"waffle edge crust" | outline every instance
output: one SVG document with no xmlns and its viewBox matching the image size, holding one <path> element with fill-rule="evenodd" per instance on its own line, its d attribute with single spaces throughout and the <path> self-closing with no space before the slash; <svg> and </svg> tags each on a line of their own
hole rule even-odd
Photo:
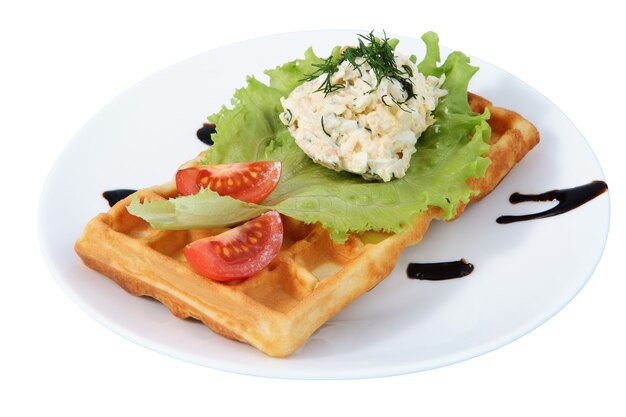
<svg viewBox="0 0 626 417">
<path fill-rule="evenodd" d="M 75 248 L 85 265 L 107 276 L 133 295 L 151 297 L 161 302 L 178 318 L 195 318 L 217 333 L 229 338 L 250 344 L 271 357 L 286 357 L 304 343 L 313 332 L 354 300 L 377 285 L 392 271 L 401 252 L 408 246 L 416 244 L 422 239 L 432 220 L 442 216 L 438 209 L 432 208 L 417 216 L 413 225 L 401 234 L 388 234 L 373 232 L 351 236 L 343 245 L 335 244 L 320 225 L 307 225 L 283 216 L 285 235 L 280 253 L 271 264 L 253 277 L 234 284 L 219 283 L 197 274 L 187 264 L 181 250 L 185 245 L 200 238 L 218 234 L 226 229 L 190 230 L 154 230 L 145 221 L 128 213 L 126 208 L 133 195 L 115 204 L 107 213 L 100 213 L 88 223 Z M 494 106 L 484 98 L 469 93 L 469 104 L 475 112 L 482 112 L 487 106 L 491 113 L 490 124 L 492 131 L 488 156 L 492 161 L 484 178 L 470 179 L 467 184 L 479 192 L 469 200 L 474 203 L 493 190 L 502 179 L 539 141 L 539 133 L 533 125 L 515 112 Z M 177 193 L 175 184 L 171 182 L 137 191 L 138 197 L 153 199 L 175 197 Z M 462 214 L 466 205 L 460 205 L 456 217 Z"/>
</svg>

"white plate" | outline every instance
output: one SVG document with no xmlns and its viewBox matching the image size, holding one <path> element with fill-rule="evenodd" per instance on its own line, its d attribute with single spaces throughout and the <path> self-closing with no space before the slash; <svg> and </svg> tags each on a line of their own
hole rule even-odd
<svg viewBox="0 0 626 417">
<path fill-rule="evenodd" d="M 250 346 L 219 337 L 196 321 L 176 319 L 161 303 L 129 295 L 110 280 L 84 267 L 72 247 L 88 220 L 108 207 L 100 192 L 117 188 L 138 188 L 167 181 L 181 162 L 188 160 L 205 147 L 194 136 L 206 117 L 228 102 L 235 88 L 242 86 L 248 73 L 265 80 L 262 71 L 301 56 L 310 44 L 324 57 L 334 45 L 354 43 L 355 31 L 325 31 L 282 34 L 239 43 L 208 52 L 165 69 L 126 91 L 92 118 L 68 144 L 49 174 L 39 206 L 40 245 L 54 277 L 71 298 L 96 320 L 134 342 L 168 355 L 214 368 L 246 374 L 290 378 L 351 378 L 385 376 L 419 371 L 458 362 L 497 348 L 531 331 L 563 308 L 585 285 L 601 256 L 610 224 L 608 193 L 565 215 L 540 220 L 503 225 L 494 222 L 499 215 L 530 213 L 548 208 L 552 203 L 525 203 L 514 206 L 507 201 L 512 192 L 534 193 L 580 185 L 604 177 L 600 166 L 584 138 L 561 111 L 539 93 L 506 72 L 473 58 L 472 62 L 481 67 L 469 89 L 492 100 L 497 105 L 518 111 L 540 128 L 542 141 L 505 179 L 494 192 L 453 223 L 434 223 L 421 244 L 404 252 L 392 274 L 318 330 L 295 354 L 285 359 L 271 359 Z M 410 261 L 427 262 L 457 260 L 463 256 L 477 267 L 467 278 L 438 282 L 409 280 L 404 271 Z M 421 40 L 402 38 L 398 50 L 419 55 L 423 49 Z"/>
</svg>

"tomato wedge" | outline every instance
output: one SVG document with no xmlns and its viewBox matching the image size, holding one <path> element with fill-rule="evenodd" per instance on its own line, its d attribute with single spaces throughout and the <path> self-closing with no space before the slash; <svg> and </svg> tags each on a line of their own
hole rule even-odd
<svg viewBox="0 0 626 417">
<path fill-rule="evenodd" d="M 188 262 L 193 269 L 200 274 L 218 281 L 230 281 L 250 277 L 267 266 L 278 255 L 283 239 L 283 226 L 281 218 L 277 211 L 270 211 L 244 224 L 215 236 L 194 241 L 183 248 L 183 252 Z"/>
<path fill-rule="evenodd" d="M 176 183 L 178 191 L 184 195 L 192 195 L 198 193 L 201 188 L 209 188 L 222 196 L 226 195 L 239 200 L 252 203 L 258 203 L 270 194 L 276 187 L 281 175 L 281 163 L 274 161 L 257 161 L 259 162 L 237 163 L 192 167 L 180 170 L 176 173 Z"/>
</svg>

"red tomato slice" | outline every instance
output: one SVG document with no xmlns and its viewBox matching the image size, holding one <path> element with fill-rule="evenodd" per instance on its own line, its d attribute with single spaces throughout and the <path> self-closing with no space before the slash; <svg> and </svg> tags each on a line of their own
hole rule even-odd
<svg viewBox="0 0 626 417">
<path fill-rule="evenodd" d="M 252 203 L 258 203 L 270 194 L 276 187 L 281 175 L 281 163 L 273 161 L 260 161 L 256 162 L 225 164 L 193 167 L 179 170 L 176 175 L 176 184 L 179 192 L 184 195 L 192 195 L 198 193 L 201 188 L 209 188 L 222 196 L 226 195 L 239 200 Z"/>
<path fill-rule="evenodd" d="M 244 224 L 215 236 L 195 241 L 183 248 L 183 252 L 188 262 L 195 271 L 204 276 L 220 281 L 227 281 L 250 277 L 267 266 L 278 255 L 283 239 L 283 226 L 281 218 L 277 211 L 270 211 Z"/>
</svg>

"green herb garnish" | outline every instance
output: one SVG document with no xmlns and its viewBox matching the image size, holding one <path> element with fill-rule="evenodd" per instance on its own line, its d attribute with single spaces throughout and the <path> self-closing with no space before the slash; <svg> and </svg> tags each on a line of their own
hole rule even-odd
<svg viewBox="0 0 626 417">
<path fill-rule="evenodd" d="M 410 78 L 414 73 L 408 65 L 398 68 L 394 58 L 394 49 L 398 42 L 398 39 L 389 39 L 383 31 L 383 39 L 374 36 L 373 31 L 366 35 L 359 34 L 358 47 L 348 47 L 338 54 L 332 54 L 322 62 L 312 65 L 318 69 L 307 76 L 302 81 L 311 81 L 325 74 L 325 77 L 316 92 L 324 92 L 325 95 L 345 87 L 344 84 L 338 83 L 333 84 L 330 77 L 337 71 L 340 64 L 347 60 L 355 70 L 361 71 L 360 67 L 365 62 L 369 63 L 377 78 L 377 84 L 372 90 L 376 89 L 385 77 L 397 80 L 407 94 L 405 102 L 416 96 L 413 90 L 413 84 Z"/>
<path fill-rule="evenodd" d="M 321 120 L 321 126 L 324 133 L 329 137 L 331 137 L 331 136 L 326 130 L 324 124 L 324 119 L 322 115 Z"/>
<path fill-rule="evenodd" d="M 286 117 L 287 122 L 290 124 L 293 118 L 293 115 L 290 109 L 285 109 L 285 112 L 288 112 L 289 116 L 288 120 Z"/>
</svg>

